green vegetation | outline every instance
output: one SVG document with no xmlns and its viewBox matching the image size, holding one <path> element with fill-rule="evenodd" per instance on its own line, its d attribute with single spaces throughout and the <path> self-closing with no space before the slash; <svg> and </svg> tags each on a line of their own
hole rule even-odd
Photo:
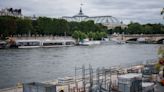
<svg viewBox="0 0 164 92">
<path fill-rule="evenodd" d="M 120 33 L 129 34 L 164 34 L 164 26 L 161 24 L 146 24 L 142 25 L 138 23 L 131 23 L 127 25 L 129 27 L 122 29 L 121 27 L 117 27 L 114 29 L 108 30 L 109 35 L 110 34 L 113 34 L 114 32 L 118 33 L 122 34 Z"/>
<path fill-rule="evenodd" d="M 85 33 L 80 31 L 75 31 L 72 35 L 72 37 L 78 40 L 78 41 L 81 40 L 86 39 L 84 38 L 89 38 L 91 40 L 101 40 L 103 38 L 107 37 L 107 36 L 106 32 L 97 32 L 99 31 L 95 32 L 90 32 L 92 31 L 88 32 Z"/>
<path fill-rule="evenodd" d="M 28 35 L 30 33 L 32 35 L 45 35 L 64 36 L 66 34 L 67 36 L 71 36 L 73 35 L 76 39 L 78 35 L 79 40 L 80 39 L 86 38 L 88 32 L 98 33 L 100 32 L 104 32 L 108 29 L 106 27 L 100 24 L 94 24 L 94 22 L 93 21 L 79 22 L 67 22 L 66 20 L 62 19 L 49 18 L 45 17 L 40 17 L 36 20 L 24 19 L 15 17 L 7 16 L 0 16 L 0 36 L 1 38 L 4 37 L 16 35 Z M 75 30 L 79 30 L 78 32 Z M 77 34 L 77 36 L 74 35 Z"/>
<path fill-rule="evenodd" d="M 162 46 L 158 49 L 159 59 L 159 60 L 157 64 L 156 63 L 156 68 L 159 72 L 160 71 L 162 67 L 164 70 L 164 47 Z"/>
<path fill-rule="evenodd" d="M 45 17 L 40 17 L 36 20 L 24 19 L 16 17 L 6 16 L 0 16 L 0 39 L 4 38 L 8 36 L 14 36 L 12 35 L 19 36 L 32 34 L 30 35 L 38 35 L 42 36 L 45 35 L 62 36 L 66 35 L 68 36 L 72 36 L 76 39 L 81 40 L 85 38 L 88 38 L 94 40 L 99 40 L 103 37 L 107 37 L 107 34 L 119 33 L 130 34 L 164 34 L 164 26 L 161 24 L 146 24 L 142 25 L 138 23 L 130 23 L 127 28 L 122 29 L 121 27 L 117 27 L 113 29 L 109 29 L 101 24 L 94 24 L 94 22 L 89 20 L 90 21 L 74 22 L 67 22 L 66 20 L 62 19 L 49 18 Z"/>
<path fill-rule="evenodd" d="M 160 71 L 161 66 L 162 65 L 158 63 L 154 65 L 156 66 L 155 67 L 157 71 Z"/>
</svg>

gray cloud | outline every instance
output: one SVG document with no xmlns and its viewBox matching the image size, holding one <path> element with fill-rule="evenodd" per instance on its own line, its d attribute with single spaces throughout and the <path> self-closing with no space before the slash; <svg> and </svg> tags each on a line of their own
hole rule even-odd
<svg viewBox="0 0 164 92">
<path fill-rule="evenodd" d="M 72 16 L 78 13 L 81 1 L 82 2 L 84 3 L 83 10 L 85 14 L 91 16 L 106 15 L 110 15 L 118 18 L 123 21 L 127 22 L 132 21 L 144 23 L 164 23 L 164 20 L 162 20 L 162 16 L 160 15 L 160 11 L 164 6 L 164 0 L 0 0 L 0 8 L 12 7 L 15 8 L 21 8 L 23 12 L 23 15 L 31 16 L 34 14 L 38 16 L 58 17 L 65 16 Z"/>
</svg>

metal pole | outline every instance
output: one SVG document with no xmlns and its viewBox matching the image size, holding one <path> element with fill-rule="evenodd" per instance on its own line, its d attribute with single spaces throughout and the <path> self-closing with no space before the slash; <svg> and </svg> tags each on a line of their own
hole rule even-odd
<svg viewBox="0 0 164 92">
<path fill-rule="evenodd" d="M 75 86 L 77 87 L 75 87 L 77 90 L 77 92 L 78 92 L 78 88 L 77 80 L 76 76 L 77 78 L 77 69 L 75 65 Z"/>
<path fill-rule="evenodd" d="M 86 92 L 85 85 L 85 66 L 83 64 L 82 69 L 82 73 L 83 79 L 82 77 L 83 81 L 83 86 L 84 92 Z"/>
<path fill-rule="evenodd" d="M 104 70 L 105 82 L 105 89 L 107 89 L 106 82 L 106 77 L 107 73 L 106 75 L 106 70 Z"/>
<path fill-rule="evenodd" d="M 93 80 L 93 72 L 92 67 L 93 66 L 89 65 L 89 69 L 90 77 L 90 85 L 89 92 L 92 92 Z"/>
<path fill-rule="evenodd" d="M 98 67 L 97 70 L 97 85 L 100 92 L 101 92 L 100 81 L 100 71 Z"/>
</svg>

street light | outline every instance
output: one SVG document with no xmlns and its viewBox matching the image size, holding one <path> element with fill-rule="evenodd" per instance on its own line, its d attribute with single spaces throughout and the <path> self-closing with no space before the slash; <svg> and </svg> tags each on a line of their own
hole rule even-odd
<svg viewBox="0 0 164 92">
<path fill-rule="evenodd" d="M 161 16 L 162 15 L 164 14 L 164 7 L 161 12 Z M 164 20 L 164 17 L 163 18 Z"/>
<path fill-rule="evenodd" d="M 161 12 L 161 16 L 164 12 L 164 7 Z"/>
</svg>

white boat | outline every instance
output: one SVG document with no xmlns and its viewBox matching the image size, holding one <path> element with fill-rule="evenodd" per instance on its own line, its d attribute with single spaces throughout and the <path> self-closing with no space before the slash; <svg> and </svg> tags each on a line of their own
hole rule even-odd
<svg viewBox="0 0 164 92">
<path fill-rule="evenodd" d="M 45 40 L 43 41 L 42 42 L 41 47 L 57 47 L 70 46 L 74 46 L 75 45 L 75 41 L 69 40 Z"/>
<path fill-rule="evenodd" d="M 79 45 L 84 46 L 85 46 L 98 45 L 102 43 L 99 41 L 82 41 L 84 42 L 79 42 Z"/>
<path fill-rule="evenodd" d="M 100 44 L 107 45 L 112 45 L 116 43 L 110 40 L 108 39 L 110 38 L 103 38 L 100 42 L 102 43 Z"/>
<path fill-rule="evenodd" d="M 111 41 L 117 44 L 125 44 L 125 41 L 112 38 Z"/>
<path fill-rule="evenodd" d="M 41 41 L 39 40 L 16 40 L 16 44 L 18 47 L 19 48 L 39 48 L 41 45 Z"/>
<path fill-rule="evenodd" d="M 83 39 L 83 41 L 80 41 L 78 44 L 82 46 L 86 46 L 97 45 L 101 44 L 101 41 L 91 41 L 87 38 L 88 39 Z"/>
<path fill-rule="evenodd" d="M 7 43 L 4 41 L 0 41 L 0 50 L 2 48 L 6 48 Z"/>
<path fill-rule="evenodd" d="M 146 39 L 141 37 L 136 40 L 140 43 L 146 43 Z"/>
</svg>

